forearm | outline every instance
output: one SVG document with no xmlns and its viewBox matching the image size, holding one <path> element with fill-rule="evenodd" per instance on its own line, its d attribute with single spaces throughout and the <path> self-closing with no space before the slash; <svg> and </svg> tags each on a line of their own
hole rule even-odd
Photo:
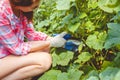
<svg viewBox="0 0 120 80">
<path fill-rule="evenodd" d="M 32 52 L 42 50 L 50 46 L 50 42 L 46 41 L 30 41 L 28 42 L 31 46 L 30 51 L 28 52 Z"/>
<path fill-rule="evenodd" d="M 62 33 L 57 36 L 53 37 L 47 36 L 46 41 L 29 41 L 29 42 L 31 46 L 31 48 L 29 52 L 40 51 L 38 50 L 43 50 L 49 47 L 63 47 L 66 41 L 63 37 L 63 36 L 67 34 L 65 33 L 66 32 Z"/>
</svg>

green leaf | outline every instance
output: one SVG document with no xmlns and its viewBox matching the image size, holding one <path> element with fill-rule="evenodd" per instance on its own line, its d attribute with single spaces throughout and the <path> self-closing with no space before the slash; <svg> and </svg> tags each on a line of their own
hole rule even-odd
<svg viewBox="0 0 120 80">
<path fill-rule="evenodd" d="M 94 34 L 95 35 L 90 35 L 87 37 L 86 44 L 91 48 L 96 48 L 94 49 L 98 48 L 95 46 L 100 46 L 95 43 L 98 43 L 98 40 L 96 35 Z"/>
<path fill-rule="evenodd" d="M 107 12 L 111 13 L 116 12 L 116 14 L 119 10 L 120 12 L 120 0 L 100 0 L 98 4 L 101 9 Z"/>
<path fill-rule="evenodd" d="M 58 63 L 59 60 L 60 62 L 60 57 L 56 54 L 54 53 L 52 54 L 53 60 L 52 66 L 55 67 Z"/>
<path fill-rule="evenodd" d="M 120 10 L 111 20 L 112 22 L 112 20 L 116 20 L 120 21 Z"/>
<path fill-rule="evenodd" d="M 98 5 L 97 0 L 89 0 L 88 4 L 88 8 L 90 8 L 95 9 Z"/>
<path fill-rule="evenodd" d="M 120 44 L 120 34 L 119 36 L 120 30 L 120 24 L 114 23 L 109 23 L 107 24 L 109 29 L 108 34 L 108 36 L 104 46 L 107 50 L 108 49 L 115 46 L 115 45 Z"/>
<path fill-rule="evenodd" d="M 119 71 L 115 76 L 114 80 L 120 80 L 120 69 Z"/>
<path fill-rule="evenodd" d="M 57 65 L 65 66 L 68 65 L 69 61 L 73 58 L 74 53 L 70 51 L 65 51 L 67 52 L 63 52 L 58 55 L 55 53 L 52 54 L 53 58 L 53 67 L 55 67 Z"/>
<path fill-rule="evenodd" d="M 82 19 L 88 16 L 87 15 L 86 13 L 80 13 L 80 14 L 79 18 Z"/>
<path fill-rule="evenodd" d="M 81 76 L 83 73 L 82 71 L 73 69 L 71 69 L 67 72 L 63 72 L 63 74 L 61 71 L 57 70 L 51 70 L 47 72 L 41 77 L 37 80 L 79 80 Z"/>
<path fill-rule="evenodd" d="M 71 25 L 70 24 L 68 28 L 70 32 L 74 33 L 76 31 L 78 31 L 76 30 L 80 27 L 80 23 L 75 23 L 77 24 Z"/>
<path fill-rule="evenodd" d="M 81 42 L 78 48 L 78 52 L 80 53 L 85 45 L 84 45 L 82 41 Z"/>
<path fill-rule="evenodd" d="M 83 64 L 88 61 L 89 61 L 92 56 L 89 52 L 82 52 L 78 57 L 78 59 L 74 62 L 77 63 Z"/>
<path fill-rule="evenodd" d="M 87 75 L 86 75 L 83 80 L 87 80 L 88 79 L 89 80 L 89 79 L 93 79 L 94 80 L 94 79 L 97 79 L 99 77 L 98 71 L 92 70 L 92 69 L 89 72 L 87 72 Z M 89 71 L 87 70 L 87 71 Z M 86 68 L 87 69 L 87 68 Z M 94 78 L 95 77 L 95 78 Z"/>
<path fill-rule="evenodd" d="M 57 5 L 56 8 L 57 6 L 57 10 L 69 10 L 70 8 L 70 0 L 58 0 L 56 1 Z"/>
<path fill-rule="evenodd" d="M 107 68 L 102 72 L 99 74 L 100 80 L 114 80 L 114 78 L 116 74 L 119 70 L 119 68 L 107 67 L 109 68 Z"/>
<path fill-rule="evenodd" d="M 75 0 L 70 0 L 71 2 L 75 2 Z"/>
<path fill-rule="evenodd" d="M 113 64 L 113 62 L 109 61 L 104 61 L 102 65 L 102 69 L 106 69 L 108 66 L 112 66 Z"/>
<path fill-rule="evenodd" d="M 68 14 L 70 15 L 65 16 L 63 19 L 62 23 L 65 24 L 69 24 L 70 20 L 73 18 L 73 14 Z"/>
<path fill-rule="evenodd" d="M 60 61 L 58 61 L 58 64 L 64 66 L 68 65 L 69 61 L 73 58 L 74 53 L 70 51 L 66 51 L 68 52 L 64 52 L 60 53 L 59 58 L 60 56 Z"/>
<path fill-rule="evenodd" d="M 120 52 L 118 52 L 117 51 L 116 56 L 114 59 L 113 63 L 118 67 L 120 67 Z"/>
<path fill-rule="evenodd" d="M 57 80 L 57 76 L 62 73 L 60 72 L 62 71 L 56 70 L 51 70 L 47 72 L 46 72 L 43 76 L 38 79 L 39 80 Z"/>
<path fill-rule="evenodd" d="M 96 30 L 95 29 L 95 25 L 94 27 L 93 22 L 89 21 L 88 20 L 85 24 L 86 28 L 89 32 L 92 31 Z"/>
<path fill-rule="evenodd" d="M 107 36 L 106 32 L 103 32 L 101 33 L 90 35 L 87 37 L 86 43 L 89 47 L 94 49 L 97 50 L 102 50 L 104 48 L 104 44 Z"/>
<path fill-rule="evenodd" d="M 68 75 L 69 74 L 64 72 L 62 73 L 57 76 L 57 80 L 69 80 Z"/>
<path fill-rule="evenodd" d="M 71 69 L 66 73 L 64 72 L 59 74 L 57 77 L 57 80 L 80 80 L 81 75 L 82 77 L 83 71 L 72 69 Z"/>
<path fill-rule="evenodd" d="M 50 22 L 49 20 L 45 20 L 40 22 L 39 22 L 37 26 L 35 27 L 40 28 L 46 26 L 48 26 Z"/>
<path fill-rule="evenodd" d="M 81 75 L 82 77 L 83 71 L 72 69 L 71 68 L 68 72 L 68 74 L 69 80 L 80 80 Z M 62 80 L 62 79 L 61 78 L 61 80 Z"/>
<path fill-rule="evenodd" d="M 85 80 L 99 80 L 99 78 L 95 76 L 92 76 L 89 78 Z"/>
<path fill-rule="evenodd" d="M 97 71 L 93 70 L 89 72 L 88 77 L 94 76 L 99 77 L 99 75 Z"/>
</svg>

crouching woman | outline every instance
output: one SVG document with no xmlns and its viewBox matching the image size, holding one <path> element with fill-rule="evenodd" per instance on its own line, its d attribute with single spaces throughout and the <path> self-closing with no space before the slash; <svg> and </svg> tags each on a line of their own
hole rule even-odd
<svg viewBox="0 0 120 80">
<path fill-rule="evenodd" d="M 54 46 L 57 47 L 56 44 L 59 44 L 58 47 L 62 47 L 65 42 L 65 40 L 61 37 L 50 37 L 44 33 L 35 31 L 32 22 L 33 14 L 33 10 L 39 6 L 39 4 L 40 0 L 0 0 L 0 80 L 21 80 L 41 74 L 48 70 L 51 66 L 52 61 L 51 56 L 49 53 L 49 48 Z M 28 40 L 27 42 L 23 41 L 25 36 Z"/>
</svg>

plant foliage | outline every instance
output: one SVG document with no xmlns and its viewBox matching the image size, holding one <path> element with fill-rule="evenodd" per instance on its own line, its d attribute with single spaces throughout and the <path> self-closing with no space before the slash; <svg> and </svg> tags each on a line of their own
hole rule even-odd
<svg viewBox="0 0 120 80">
<path fill-rule="evenodd" d="M 51 52 L 53 59 L 53 63 L 51 69 L 43 74 L 44 75 L 38 79 L 41 80 L 119 80 L 120 76 L 120 34 L 119 36 L 120 30 L 120 0 L 41 0 L 40 6 L 36 11 L 35 9 L 34 20 L 35 29 L 46 33 L 49 35 L 51 35 L 55 33 L 60 33 L 64 31 L 65 31 L 72 35 L 72 38 L 77 40 L 81 42 L 81 43 L 78 48 L 78 52 L 74 52 L 66 50 L 62 48 L 51 48 Z"/>
</svg>

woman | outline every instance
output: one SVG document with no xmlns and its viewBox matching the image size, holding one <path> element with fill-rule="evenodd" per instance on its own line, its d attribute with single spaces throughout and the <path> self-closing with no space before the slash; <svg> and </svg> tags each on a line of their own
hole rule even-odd
<svg viewBox="0 0 120 80">
<path fill-rule="evenodd" d="M 39 6 L 39 4 L 40 0 L 0 0 L 0 80 L 21 80 L 41 74 L 48 70 L 50 68 L 52 61 L 51 56 L 49 53 L 49 47 L 62 47 L 66 41 L 63 38 L 63 36 L 67 33 L 63 33 L 55 37 L 49 37 L 45 34 L 41 32 L 36 32 L 34 29 L 32 24 L 33 12 L 34 9 Z M 25 36 L 28 40 L 28 42 L 24 42 L 24 38 Z"/>
</svg>

